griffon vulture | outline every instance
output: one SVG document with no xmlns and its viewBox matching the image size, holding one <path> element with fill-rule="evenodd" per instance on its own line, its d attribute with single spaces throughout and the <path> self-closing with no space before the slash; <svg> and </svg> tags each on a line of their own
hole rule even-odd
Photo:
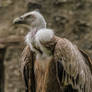
<svg viewBox="0 0 92 92">
<path fill-rule="evenodd" d="M 33 11 L 31 12 L 25 13 L 25 14 L 15 19 L 14 22 L 16 24 L 22 24 L 28 27 L 29 29 L 29 31 L 25 38 L 25 41 L 27 45 L 24 50 L 22 54 L 21 61 L 21 70 L 25 84 L 26 88 L 26 92 L 92 92 L 92 63 L 88 56 L 82 51 L 78 49 L 76 45 L 73 44 L 68 40 L 64 38 L 57 37 L 54 33 L 52 29 L 50 29 L 46 28 L 46 22 L 43 16 L 37 11 Z"/>
</svg>

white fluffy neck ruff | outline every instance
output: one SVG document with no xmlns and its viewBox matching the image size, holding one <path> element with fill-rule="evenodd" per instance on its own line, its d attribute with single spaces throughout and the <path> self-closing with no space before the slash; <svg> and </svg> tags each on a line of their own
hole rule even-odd
<svg viewBox="0 0 92 92">
<path fill-rule="evenodd" d="M 40 30 L 39 29 L 37 33 L 35 35 L 34 39 L 32 38 L 31 32 L 29 32 L 26 37 L 25 40 L 27 44 L 29 45 L 32 51 L 34 51 L 34 52 L 38 53 L 38 51 L 36 50 L 36 48 L 39 48 L 43 53 L 46 53 L 44 54 L 45 55 L 45 54 L 49 54 L 51 51 L 48 50 L 47 48 L 45 48 L 45 46 L 43 46 L 43 44 L 40 43 L 47 43 L 50 42 L 53 38 L 54 37 L 54 33 L 53 30 L 50 29 L 46 29 L 46 28 L 40 29 Z M 36 46 L 34 47 L 34 45 Z M 37 47 L 35 48 L 35 47 Z M 34 44 L 33 43 L 34 43 Z"/>
<path fill-rule="evenodd" d="M 38 43 L 38 41 L 44 43 L 51 41 L 54 36 L 54 34 L 53 30 L 44 28 L 42 29 L 41 29 L 37 32 L 35 36 L 35 39 Z"/>
</svg>

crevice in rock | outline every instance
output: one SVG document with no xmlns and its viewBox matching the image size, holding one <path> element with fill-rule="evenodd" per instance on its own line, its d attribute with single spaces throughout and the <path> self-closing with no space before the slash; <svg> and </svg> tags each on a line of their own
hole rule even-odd
<svg viewBox="0 0 92 92">
<path fill-rule="evenodd" d="M 3 63 L 4 59 L 6 48 L 0 48 L 0 92 L 4 92 L 4 61 Z"/>
</svg>

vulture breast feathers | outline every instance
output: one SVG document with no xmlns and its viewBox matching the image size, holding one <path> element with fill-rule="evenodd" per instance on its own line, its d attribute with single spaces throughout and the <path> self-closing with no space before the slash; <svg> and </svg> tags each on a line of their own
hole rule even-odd
<svg viewBox="0 0 92 92">
<path fill-rule="evenodd" d="M 25 82 L 26 88 L 26 92 L 62 92 L 92 92 L 92 64 L 88 56 L 82 51 L 77 48 L 76 45 L 73 44 L 68 40 L 64 38 L 60 38 L 54 35 L 54 37 L 52 34 L 51 38 L 48 38 L 49 34 L 48 32 L 46 37 L 46 31 L 44 36 L 41 36 L 40 34 L 40 38 L 38 33 L 37 37 L 38 37 L 36 41 L 37 41 L 38 47 L 38 49 L 45 51 L 43 52 L 47 51 L 48 55 L 46 57 L 52 56 L 50 57 L 52 57 L 49 62 L 50 63 L 46 64 L 43 60 L 43 63 L 41 64 L 48 65 L 47 66 L 45 70 L 42 71 L 42 66 L 36 63 L 34 62 L 38 62 L 37 61 L 36 59 L 39 57 L 36 57 L 36 53 L 33 53 L 35 52 L 31 50 L 30 45 L 25 47 L 25 48 L 22 54 L 21 61 L 21 71 Z M 35 73 L 35 67 L 37 67 L 38 66 L 40 67 L 36 69 L 38 70 Z M 38 45 L 40 44 L 41 47 L 39 47 Z M 40 76 L 39 77 L 39 78 L 36 77 Z M 41 54 L 43 54 L 42 52 Z M 40 63 L 39 61 L 38 63 Z M 36 64 L 36 66 L 34 65 Z M 41 80 L 43 81 L 40 81 Z M 38 81 L 40 82 L 37 82 Z M 41 86 L 38 86 L 39 85 Z"/>
</svg>

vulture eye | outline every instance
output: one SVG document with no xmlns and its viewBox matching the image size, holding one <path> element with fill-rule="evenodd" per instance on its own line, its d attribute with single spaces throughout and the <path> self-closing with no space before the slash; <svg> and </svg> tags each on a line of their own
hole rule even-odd
<svg viewBox="0 0 92 92">
<path fill-rule="evenodd" d="M 35 19 L 35 16 L 31 14 L 31 15 L 26 16 L 26 20 L 27 19 L 31 18 L 29 19 Z"/>
<path fill-rule="evenodd" d="M 31 18 L 31 15 L 27 15 L 29 16 L 26 16 L 26 18 Z"/>
<path fill-rule="evenodd" d="M 33 18 L 35 16 L 31 15 L 27 15 L 29 16 L 26 16 L 26 18 Z"/>
</svg>

